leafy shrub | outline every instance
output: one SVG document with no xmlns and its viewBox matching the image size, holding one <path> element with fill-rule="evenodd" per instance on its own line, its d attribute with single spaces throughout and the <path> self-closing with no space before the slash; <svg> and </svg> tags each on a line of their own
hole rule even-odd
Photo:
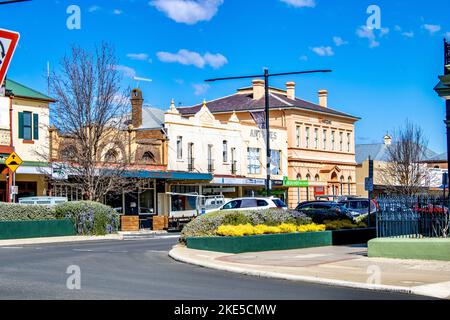
<svg viewBox="0 0 450 320">
<path fill-rule="evenodd" d="M 245 225 L 223 225 L 218 227 L 216 234 L 222 236 L 235 237 L 252 235 L 271 234 L 291 233 L 300 232 L 316 232 L 325 230 L 325 226 L 312 224 L 298 226 L 293 224 L 282 224 L 278 226 L 272 226 L 262 225 L 252 226 L 250 223 Z"/>
<path fill-rule="evenodd" d="M 0 221 L 19 221 L 42 220 L 55 220 L 56 218 L 55 211 L 54 207 L 50 206 L 32 205 L 12 204 L 4 203 L 0 203 Z"/>
<path fill-rule="evenodd" d="M 180 238 L 180 242 L 185 243 L 188 237 L 198 237 L 217 236 L 217 229 L 223 225 L 244 225 L 249 224 L 253 226 L 263 225 L 268 226 L 278 226 L 285 223 L 300 225 L 311 223 L 311 219 L 305 215 L 294 211 L 286 211 L 276 209 L 278 210 L 250 211 L 220 211 L 200 216 L 189 223 L 183 228 Z"/>
<path fill-rule="evenodd" d="M 347 219 L 342 219 L 344 220 L 338 220 L 330 221 L 328 220 L 324 221 L 327 230 L 342 230 L 349 229 L 362 228 L 366 228 L 367 226 L 364 222 L 354 223 L 351 221 Z"/>
<path fill-rule="evenodd" d="M 55 207 L 56 217 L 60 219 L 67 218 L 73 222 L 78 234 L 83 235 L 103 235 L 117 232 L 119 225 L 119 214 L 110 207 L 96 202 L 84 201 L 80 201 L 78 202 L 69 202 L 60 204 Z"/>
</svg>

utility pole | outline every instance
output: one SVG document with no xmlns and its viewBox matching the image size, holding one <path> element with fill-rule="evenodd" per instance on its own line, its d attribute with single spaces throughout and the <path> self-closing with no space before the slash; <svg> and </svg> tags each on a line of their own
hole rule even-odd
<svg viewBox="0 0 450 320">
<path fill-rule="evenodd" d="M 265 82 L 265 123 L 264 128 L 266 132 L 266 169 L 267 173 L 266 186 L 266 194 L 268 197 L 271 196 L 271 175 L 270 171 L 271 161 L 270 136 L 270 90 L 269 81 L 271 77 L 285 76 L 290 75 L 308 74 L 315 73 L 325 73 L 332 72 L 332 70 L 317 70 L 305 71 L 291 72 L 270 74 L 268 68 L 264 68 L 264 74 L 244 76 L 226 77 L 222 78 L 208 79 L 204 81 L 208 82 L 212 82 L 228 80 L 246 79 L 253 78 L 259 78 L 263 77 Z"/>
</svg>

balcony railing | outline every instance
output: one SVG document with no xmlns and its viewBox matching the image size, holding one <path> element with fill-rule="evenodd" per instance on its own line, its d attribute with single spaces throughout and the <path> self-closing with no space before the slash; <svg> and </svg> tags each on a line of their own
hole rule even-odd
<svg viewBox="0 0 450 320">
<path fill-rule="evenodd" d="M 208 173 L 214 173 L 214 160 L 209 159 L 208 162 Z"/>
<path fill-rule="evenodd" d="M 236 175 L 237 173 L 237 161 L 232 161 L 231 168 L 231 173 L 232 175 Z"/>
<path fill-rule="evenodd" d="M 194 170 L 194 160 L 196 159 L 192 158 L 189 158 L 188 161 L 188 170 L 189 172 L 193 172 Z"/>
</svg>

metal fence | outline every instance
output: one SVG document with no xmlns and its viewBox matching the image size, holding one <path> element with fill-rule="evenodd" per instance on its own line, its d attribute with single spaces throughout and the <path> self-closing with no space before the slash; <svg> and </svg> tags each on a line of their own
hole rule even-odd
<svg viewBox="0 0 450 320">
<path fill-rule="evenodd" d="M 448 199 L 422 196 L 416 197 L 389 197 L 376 199 L 379 207 L 376 219 L 377 233 L 377 237 L 394 237 L 417 238 L 446 238 L 450 237 L 450 216 L 448 208 Z"/>
</svg>

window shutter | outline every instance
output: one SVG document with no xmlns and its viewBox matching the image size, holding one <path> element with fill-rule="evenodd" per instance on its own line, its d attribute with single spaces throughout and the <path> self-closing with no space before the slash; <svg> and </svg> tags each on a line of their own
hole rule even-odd
<svg viewBox="0 0 450 320">
<path fill-rule="evenodd" d="M 39 115 L 37 114 L 33 114 L 33 138 L 34 140 L 38 140 L 39 138 Z"/>
<path fill-rule="evenodd" d="M 24 129 L 23 124 L 24 126 L 23 112 L 19 112 L 18 115 L 19 116 L 18 123 L 18 133 L 19 139 L 23 139 L 24 135 Z"/>
</svg>

